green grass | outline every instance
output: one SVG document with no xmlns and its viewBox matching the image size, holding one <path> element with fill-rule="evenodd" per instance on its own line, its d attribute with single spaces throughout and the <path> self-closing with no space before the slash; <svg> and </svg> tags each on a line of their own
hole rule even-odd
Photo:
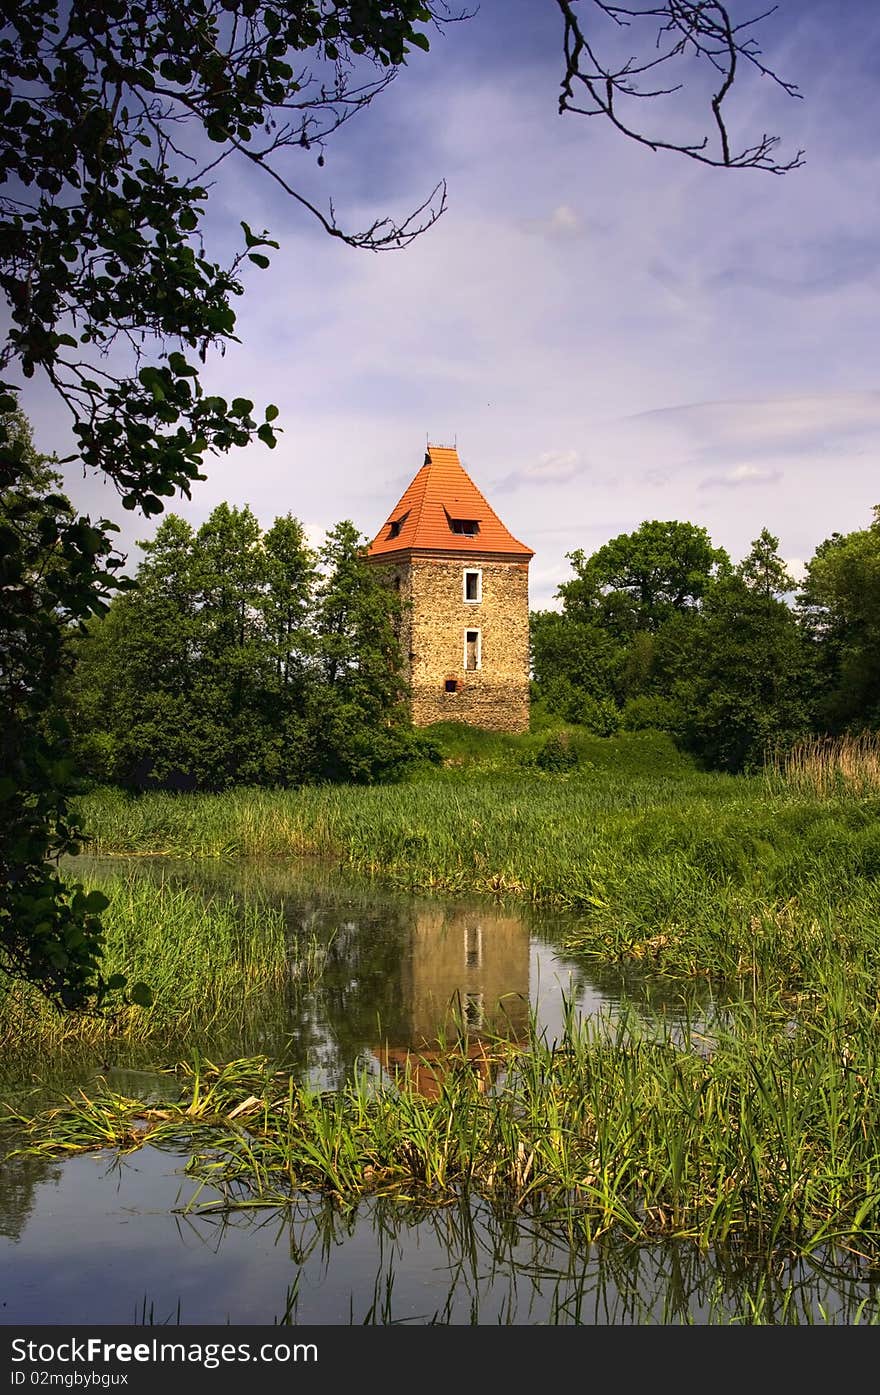
<svg viewBox="0 0 880 1395">
<path fill-rule="evenodd" d="M 179 857 L 283 857 L 313 853 L 406 890 L 485 894 L 578 912 L 582 920 L 567 945 L 598 960 L 642 966 L 658 973 L 741 981 L 763 980 L 797 994 L 814 978 L 813 961 L 863 945 L 874 955 L 880 917 L 880 800 L 827 799 L 776 792 L 761 780 L 692 773 L 685 776 L 626 779 L 610 775 L 543 777 L 535 775 L 371 788 L 325 787 L 289 791 L 239 790 L 216 796 L 150 794 L 135 798 L 113 791 L 95 791 L 80 806 L 94 851 L 101 854 L 168 854 Z"/>
<path fill-rule="evenodd" d="M 0 1044 L 3 1079 L 50 1079 L 55 1069 L 111 1057 L 121 1050 L 128 1065 L 189 1051 L 191 1042 L 199 1041 L 207 1048 L 241 1052 L 243 1042 L 265 1040 L 267 1001 L 277 1003 L 278 1035 L 282 1039 L 287 997 L 297 984 L 313 982 L 322 969 L 321 949 L 312 938 L 292 936 L 280 907 L 258 897 L 243 902 L 231 895 L 207 897 L 180 886 L 152 882 L 120 868 L 117 876 L 82 879 L 87 890 L 101 889 L 112 902 L 103 916 L 105 934 L 104 976 L 122 972 L 131 981 L 148 980 L 154 996 L 150 1008 L 126 1007 L 101 1015 L 64 1014 L 56 1010 L 28 985 L 8 980 L 0 1000 Z"/>
<path fill-rule="evenodd" d="M 525 1050 L 495 1043 L 499 1073 L 491 1090 L 453 1050 L 439 1100 L 422 1098 L 407 1080 L 381 1088 L 359 1075 L 335 1092 L 312 1090 L 265 1057 L 183 1067 L 160 1107 L 100 1089 L 41 1113 L 12 1112 L 28 1148 L 47 1154 L 154 1142 L 191 1150 L 188 1172 L 200 1188 L 192 1204 L 221 1210 L 286 1206 L 297 1193 L 323 1192 L 345 1208 L 376 1194 L 410 1204 L 446 1205 L 471 1190 L 502 1212 L 564 1224 L 576 1244 L 611 1233 L 638 1242 L 674 1238 L 751 1255 L 833 1255 L 858 1269 L 880 1261 L 880 798 L 849 793 L 825 797 L 770 781 L 680 771 L 631 777 L 594 769 L 546 777 L 521 766 L 483 778 L 438 777 L 396 787 L 240 790 L 219 796 L 90 794 L 81 807 L 96 853 L 200 857 L 327 855 L 343 866 L 405 888 L 492 896 L 575 910 L 579 917 L 568 946 L 603 963 L 634 965 L 656 974 L 724 983 L 715 1018 L 696 1036 L 662 1021 L 568 1022 L 561 1040 L 547 1042 L 534 1030 Z M 256 982 L 284 972 L 286 949 L 275 931 L 251 953 L 233 927 L 221 936 L 221 959 L 167 959 L 165 931 L 138 949 L 144 919 L 165 923 L 174 906 L 132 906 L 127 942 L 117 898 L 119 966 L 149 980 L 213 985 L 203 1002 L 194 991 L 186 1028 L 199 1032 L 230 1006 L 228 984 L 251 962 Z M 150 975 L 135 956 L 157 956 Z M 199 953 L 215 953 L 206 928 Z"/>
<path fill-rule="evenodd" d="M 579 775 L 607 773 L 636 777 L 685 775 L 695 771 L 694 760 L 678 748 L 667 733 L 655 731 L 625 732 L 606 738 L 593 735 L 585 729 L 546 712 L 541 704 L 533 703 L 530 732 L 517 735 L 482 730 L 463 723 L 436 723 L 425 729 L 436 741 L 441 753 L 443 766 L 425 765 L 412 777 L 417 781 L 454 780 L 518 775 L 526 769 L 533 769 L 535 758 L 548 737 L 559 736 L 576 755 Z"/>
<path fill-rule="evenodd" d="M 880 1257 L 880 1058 L 876 1020 L 810 1015 L 794 1030 L 783 1006 L 769 997 L 736 1010 L 707 1051 L 685 1049 L 671 1034 L 623 1020 L 616 1027 L 568 1020 L 561 1038 L 548 1043 L 535 1030 L 526 1051 L 496 1044 L 504 1070 L 493 1092 L 485 1093 L 465 1057 L 450 1053 L 441 1098 L 428 1100 L 406 1085 L 378 1090 L 363 1077 L 332 1093 L 309 1089 L 265 1058 L 182 1067 L 162 1103 L 150 1106 L 105 1090 L 17 1120 L 25 1150 L 52 1156 L 106 1147 L 135 1150 L 146 1141 L 192 1152 L 186 1171 L 198 1186 L 189 1206 L 226 1213 L 241 1208 L 286 1206 L 299 1192 L 325 1192 L 347 1207 L 372 1194 L 419 1204 L 447 1204 L 471 1190 L 508 1214 L 541 1220 L 565 1217 L 573 1242 L 590 1242 L 611 1231 L 638 1242 L 675 1237 L 708 1246 L 735 1246 L 742 1254 L 835 1252 L 875 1265 Z"/>
</svg>

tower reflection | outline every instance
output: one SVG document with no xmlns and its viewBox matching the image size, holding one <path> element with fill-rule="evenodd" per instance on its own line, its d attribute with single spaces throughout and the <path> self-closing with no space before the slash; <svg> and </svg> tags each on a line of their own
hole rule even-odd
<svg viewBox="0 0 880 1395">
<path fill-rule="evenodd" d="M 390 1076 L 429 1098 L 438 1098 L 451 1069 L 469 1069 L 476 1074 L 480 1088 L 487 1089 L 497 1074 L 498 1044 L 525 1039 L 529 1021 L 529 932 L 522 920 L 486 909 L 422 907 L 413 916 L 401 962 L 399 1038 L 374 1044 L 373 1054 Z"/>
</svg>

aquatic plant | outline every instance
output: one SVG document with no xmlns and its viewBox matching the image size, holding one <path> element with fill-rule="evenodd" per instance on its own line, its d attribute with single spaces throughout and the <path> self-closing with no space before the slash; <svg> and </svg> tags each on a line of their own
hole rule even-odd
<svg viewBox="0 0 880 1395">
<path fill-rule="evenodd" d="M 561 1037 L 548 1041 L 534 1025 L 525 1050 L 497 1041 L 501 1074 L 490 1092 L 452 1049 L 438 1098 L 426 1098 L 404 1081 L 381 1089 L 361 1073 L 337 1091 L 316 1091 L 262 1056 L 219 1064 L 198 1060 L 177 1067 L 159 1104 L 102 1091 L 68 1097 L 50 1111 L 11 1114 L 24 1150 L 53 1155 L 109 1146 L 131 1151 L 148 1142 L 190 1151 L 187 1173 L 195 1185 L 186 1207 L 226 1214 L 242 1208 L 283 1208 L 304 1193 L 325 1193 L 344 1209 L 369 1196 L 388 1196 L 406 1204 L 449 1205 L 466 1192 L 479 1195 L 502 1213 L 564 1224 L 578 1245 L 610 1233 L 641 1243 L 667 1236 L 703 1246 L 733 1245 L 743 1254 L 834 1252 L 876 1266 L 880 1255 L 880 1057 L 875 1015 L 824 1011 L 796 1023 L 769 997 L 758 1006 L 742 1003 L 700 1048 L 675 1036 L 660 1020 L 648 1027 L 626 1016 L 613 1025 L 577 1021 L 570 1010 Z"/>
<path fill-rule="evenodd" d="M 567 945 L 599 961 L 637 964 L 658 973 L 746 983 L 759 978 L 798 993 L 810 976 L 809 959 L 861 946 L 874 957 L 880 916 L 880 798 L 836 801 L 772 791 L 763 780 L 704 775 L 636 781 L 574 772 L 562 779 L 524 774 L 517 779 L 377 788 L 306 788 L 294 791 L 239 790 L 216 796 L 154 794 L 131 799 L 112 791 L 96 792 L 83 801 L 82 812 L 98 853 L 168 853 L 192 857 L 320 855 L 398 888 L 451 894 L 476 893 L 576 912 L 582 918 Z"/>
</svg>

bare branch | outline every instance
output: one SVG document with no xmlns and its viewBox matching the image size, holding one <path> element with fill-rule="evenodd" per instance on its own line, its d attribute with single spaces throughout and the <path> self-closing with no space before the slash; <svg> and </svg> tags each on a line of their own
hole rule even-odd
<svg viewBox="0 0 880 1395">
<path fill-rule="evenodd" d="M 803 165 L 803 149 L 785 161 L 777 158 L 778 136 L 765 134 L 737 150 L 732 146 L 724 104 L 743 64 L 780 87 L 790 97 L 802 96 L 796 85 L 781 78 L 764 61 L 751 29 L 774 13 L 776 6 L 736 23 L 732 21 L 727 3 L 716 0 L 648 0 L 643 4 L 617 4 L 604 0 L 555 0 L 564 20 L 563 49 L 565 66 L 559 98 L 559 113 L 606 117 L 621 134 L 653 150 L 669 150 L 715 167 L 760 169 L 779 175 Z M 628 114 L 634 101 L 656 99 L 687 91 L 683 80 L 667 86 L 646 85 L 641 81 L 649 71 L 701 59 L 720 79 L 709 99 L 710 129 L 698 139 L 675 138 L 666 129 L 663 136 L 652 134 Z M 654 29 L 654 39 L 650 55 L 611 62 L 600 58 L 594 31 L 603 16 L 619 31 L 646 22 Z M 588 5 L 590 18 L 584 22 L 577 6 Z"/>
</svg>

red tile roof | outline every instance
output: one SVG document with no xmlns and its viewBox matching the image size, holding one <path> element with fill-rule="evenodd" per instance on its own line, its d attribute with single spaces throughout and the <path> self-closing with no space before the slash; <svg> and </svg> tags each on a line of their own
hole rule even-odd
<svg viewBox="0 0 880 1395">
<path fill-rule="evenodd" d="M 477 556 L 498 555 L 528 560 L 535 554 L 507 530 L 462 466 L 456 449 L 428 444 L 423 465 L 367 549 L 367 556 L 374 557 L 412 551 L 443 552 Z M 456 531 L 454 521 L 478 525 L 475 533 Z"/>
</svg>

